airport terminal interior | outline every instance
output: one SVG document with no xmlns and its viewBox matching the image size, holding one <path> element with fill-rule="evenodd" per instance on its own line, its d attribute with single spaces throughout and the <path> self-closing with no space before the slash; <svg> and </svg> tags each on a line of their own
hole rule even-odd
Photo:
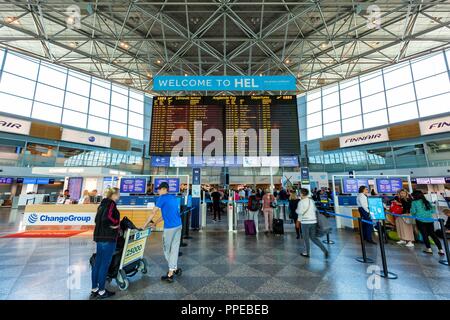
<svg viewBox="0 0 450 320">
<path fill-rule="evenodd" d="M 33 0 L 25 1 L 0 1 L 0 300 L 450 300 L 450 2 L 425 0 L 323 1 L 220 0 L 110 1 Z"/>
</svg>

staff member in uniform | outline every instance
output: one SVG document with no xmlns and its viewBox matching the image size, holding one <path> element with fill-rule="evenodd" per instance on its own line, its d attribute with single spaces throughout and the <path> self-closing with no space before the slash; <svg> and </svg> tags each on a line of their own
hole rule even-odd
<svg viewBox="0 0 450 320">
<path fill-rule="evenodd" d="M 360 186 L 359 188 L 359 192 L 357 198 L 357 202 L 358 210 L 362 219 L 366 220 L 371 221 L 371 219 L 368 206 L 368 197 L 369 191 L 367 187 L 365 186 Z M 368 223 L 362 222 L 362 226 L 364 241 L 365 239 L 368 243 L 375 244 L 377 244 L 373 241 L 372 237 L 373 229 L 373 225 Z"/>
<path fill-rule="evenodd" d="M 179 251 L 182 229 L 182 223 L 180 215 L 179 204 L 176 196 L 168 193 L 169 186 L 167 182 L 161 182 L 158 188 L 159 197 L 144 226 L 145 229 L 149 224 L 156 225 L 162 220 L 164 221 L 163 244 L 163 249 L 165 257 L 168 263 L 169 270 L 167 274 L 162 276 L 160 280 L 172 283 L 174 279 L 174 275 L 181 275 L 182 271 L 177 265 L 178 261 Z M 152 224 L 152 220 L 157 210 L 161 210 L 162 215 L 160 219 Z"/>
</svg>

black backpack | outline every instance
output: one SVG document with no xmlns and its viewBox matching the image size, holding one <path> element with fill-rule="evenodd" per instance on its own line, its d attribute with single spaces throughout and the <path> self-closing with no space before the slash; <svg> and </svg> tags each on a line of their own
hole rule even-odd
<svg viewBox="0 0 450 320">
<path fill-rule="evenodd" d="M 257 196 L 251 196 L 249 200 L 250 201 L 249 210 L 252 211 L 258 211 L 260 206 L 259 205 L 259 200 L 255 197 Z"/>
</svg>

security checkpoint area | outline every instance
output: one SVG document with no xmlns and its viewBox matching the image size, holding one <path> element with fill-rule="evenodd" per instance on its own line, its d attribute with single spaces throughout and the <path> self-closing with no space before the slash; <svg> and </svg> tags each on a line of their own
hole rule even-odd
<svg viewBox="0 0 450 320">
<path fill-rule="evenodd" d="M 162 1 L 0 0 L 0 303 L 22 303 L 25 310 L 27 303 L 65 303 L 75 312 L 87 312 L 85 305 L 120 318 L 162 311 L 165 318 L 232 318 L 236 316 L 280 318 L 280 311 L 291 310 L 296 316 L 312 306 L 316 313 L 336 309 L 319 306 L 338 299 L 347 317 L 355 304 L 367 304 L 366 310 L 381 312 L 373 303 L 407 300 L 412 307 L 386 309 L 417 310 L 420 303 L 450 300 L 450 2 L 429 0 L 317 1 L 166 0 Z M 432 306 L 440 317 L 445 308 Z"/>
</svg>

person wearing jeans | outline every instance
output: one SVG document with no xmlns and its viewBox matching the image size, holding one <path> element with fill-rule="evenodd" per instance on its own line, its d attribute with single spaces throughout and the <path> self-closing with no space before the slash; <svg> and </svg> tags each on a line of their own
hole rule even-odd
<svg viewBox="0 0 450 320">
<path fill-rule="evenodd" d="M 302 234 L 304 239 L 305 247 L 305 251 L 301 255 L 308 258 L 310 257 L 310 240 L 317 246 L 321 249 L 327 259 L 329 254 L 328 251 L 319 239 L 316 234 L 317 220 L 315 203 L 309 196 L 309 190 L 304 188 L 300 190 L 301 199 L 299 202 L 296 212 L 298 215 L 298 219 L 302 226 Z"/>
<path fill-rule="evenodd" d="M 435 232 L 434 228 L 433 217 L 434 209 L 431 203 L 427 200 L 422 192 L 417 190 L 412 193 L 413 202 L 410 209 L 411 215 L 417 218 L 416 223 L 420 233 L 422 236 L 426 248 L 423 252 L 429 254 L 433 254 L 430 243 L 429 237 L 431 237 L 438 249 L 438 254 L 442 256 L 445 254 L 442 248 L 442 245 L 438 237 Z"/>
<path fill-rule="evenodd" d="M 113 296 L 115 293 L 106 289 L 105 285 L 108 271 L 116 246 L 117 239 L 119 234 L 120 214 L 117 209 L 116 202 L 120 196 L 119 190 L 116 188 L 109 188 L 106 192 L 106 196 L 99 205 L 95 219 L 95 227 L 93 236 L 96 243 L 96 256 L 94 265 L 93 265 L 91 274 L 92 284 L 90 299 L 96 298 L 101 299 L 107 298 Z"/>
<path fill-rule="evenodd" d="M 174 280 L 174 275 L 180 276 L 182 272 L 181 268 L 178 267 L 178 260 L 182 229 L 182 223 L 180 215 L 179 203 L 176 196 L 168 193 L 169 186 L 167 182 L 161 182 L 158 188 L 159 197 L 143 228 L 145 228 L 149 225 L 155 226 L 162 220 L 164 221 L 163 242 L 163 251 L 168 264 L 168 270 L 167 274 L 162 276 L 160 280 L 172 283 Z M 158 221 L 152 222 L 152 220 L 157 210 L 160 210 L 162 214 L 160 219 Z"/>
</svg>

